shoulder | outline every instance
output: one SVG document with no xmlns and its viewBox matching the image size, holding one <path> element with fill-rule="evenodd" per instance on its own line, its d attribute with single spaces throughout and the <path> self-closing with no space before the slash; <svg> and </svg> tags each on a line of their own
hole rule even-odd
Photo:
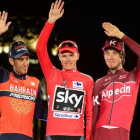
<svg viewBox="0 0 140 140">
<path fill-rule="evenodd" d="M 94 81 L 92 77 L 90 75 L 80 72 L 81 76 L 84 76 L 82 77 L 90 81 Z"/>
<path fill-rule="evenodd" d="M 98 84 L 105 80 L 106 76 L 102 76 L 104 77 L 98 78 L 95 82 L 96 85 L 98 82 Z"/>
<path fill-rule="evenodd" d="M 39 79 L 33 76 L 31 76 L 27 75 L 28 79 L 32 82 L 34 82 L 39 84 L 40 83 Z"/>
</svg>

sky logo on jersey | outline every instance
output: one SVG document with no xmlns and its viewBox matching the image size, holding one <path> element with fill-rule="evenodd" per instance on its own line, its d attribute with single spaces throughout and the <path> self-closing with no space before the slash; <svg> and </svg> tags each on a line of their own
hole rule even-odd
<svg viewBox="0 0 140 140">
<path fill-rule="evenodd" d="M 52 110 L 64 112 L 76 113 L 79 114 L 77 113 L 82 113 L 84 101 L 85 91 L 76 89 L 70 89 L 59 86 L 56 86 L 55 92 L 54 94 L 53 103 Z"/>
<path fill-rule="evenodd" d="M 53 115 L 53 117 L 61 118 L 72 119 L 79 119 L 80 117 L 80 115 L 78 114 L 66 113 L 54 112 Z"/>
<path fill-rule="evenodd" d="M 73 88 L 83 89 L 83 82 L 73 81 Z"/>
<path fill-rule="evenodd" d="M 105 100 L 109 102 L 112 102 L 113 100 L 113 93 L 114 95 L 114 102 L 116 102 L 121 99 L 121 98 L 125 96 L 126 98 L 126 96 L 129 97 L 133 96 L 131 94 L 131 87 L 132 85 L 130 87 L 130 84 L 133 84 L 132 82 L 123 84 L 118 82 L 115 82 L 115 89 L 113 92 L 113 83 L 112 83 L 105 89 L 100 92 L 101 101 Z"/>
</svg>

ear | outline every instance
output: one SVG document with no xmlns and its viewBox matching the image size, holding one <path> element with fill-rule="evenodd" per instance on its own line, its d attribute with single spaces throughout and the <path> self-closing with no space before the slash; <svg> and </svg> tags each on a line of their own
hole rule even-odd
<svg viewBox="0 0 140 140">
<path fill-rule="evenodd" d="M 78 51 L 77 55 L 77 59 L 75 60 L 79 60 L 80 55 Z"/>
<path fill-rule="evenodd" d="M 61 54 L 59 52 L 58 56 L 60 61 L 61 61 Z"/>
<path fill-rule="evenodd" d="M 13 58 L 9 58 L 9 62 L 13 67 L 14 63 L 14 59 Z"/>
</svg>

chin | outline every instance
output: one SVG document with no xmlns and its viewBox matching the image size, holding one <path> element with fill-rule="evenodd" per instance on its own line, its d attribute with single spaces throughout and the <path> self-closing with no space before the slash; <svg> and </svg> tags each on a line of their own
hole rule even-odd
<svg viewBox="0 0 140 140">
<path fill-rule="evenodd" d="M 118 68 L 116 67 L 109 67 L 110 70 L 116 70 Z"/>
<path fill-rule="evenodd" d="M 67 70 L 71 70 L 73 68 L 64 68 Z"/>
<path fill-rule="evenodd" d="M 23 75 L 27 74 L 27 71 L 23 71 L 25 72 L 22 72 L 22 76 Z"/>
<path fill-rule="evenodd" d="M 74 68 L 71 67 L 66 67 L 63 69 L 70 70 Z"/>
</svg>

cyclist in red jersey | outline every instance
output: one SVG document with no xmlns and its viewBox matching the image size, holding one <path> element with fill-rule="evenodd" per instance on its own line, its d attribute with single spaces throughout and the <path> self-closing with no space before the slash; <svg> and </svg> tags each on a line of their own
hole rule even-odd
<svg viewBox="0 0 140 140">
<path fill-rule="evenodd" d="M 9 62 L 13 68 L 13 72 L 10 72 L 4 68 L 3 68 L 0 63 L 0 140 L 33 140 L 33 127 L 32 125 L 34 116 L 39 119 L 46 121 L 47 117 L 47 110 L 42 106 L 41 93 L 41 88 L 40 83 L 38 79 L 32 76 L 27 75 L 28 70 L 29 66 L 29 58 L 30 54 L 26 46 L 26 44 L 21 41 L 16 41 L 11 44 L 9 54 L 8 52 Z M 11 23 L 11 22 L 6 23 L 8 13 L 4 11 L 3 11 L 2 16 L 0 11 L 0 35 L 7 31 Z"/>
<path fill-rule="evenodd" d="M 110 39 L 106 42 L 104 47 L 102 48 L 104 55 L 105 62 L 109 69 L 107 75 L 101 78 L 95 82 L 93 93 L 94 99 L 94 106 L 93 127 L 93 134 L 94 132 L 93 139 L 96 140 L 129 140 L 130 129 L 133 117 L 135 107 L 136 103 L 139 85 L 140 79 L 140 45 L 135 42 L 122 32 L 114 25 L 108 22 L 103 22 L 102 26 L 106 35 L 108 35 Z M 125 59 L 125 55 L 124 46 L 123 44 L 127 45 L 138 57 L 138 59 L 137 64 L 135 68 L 129 72 L 125 71 L 123 67 L 123 66 Z"/>
<path fill-rule="evenodd" d="M 62 71 L 53 66 L 48 54 L 47 49 L 47 43 L 51 32 L 53 28 L 56 21 L 63 15 L 64 11 L 63 7 L 64 3 L 59 0 L 52 3 L 51 8 L 49 13 L 49 17 L 40 35 L 38 40 L 36 49 L 39 61 L 43 72 L 47 82 L 47 87 L 48 107 L 48 118 L 46 130 L 46 140 L 83 140 L 85 135 L 84 134 L 84 130 L 86 126 L 86 136 L 85 140 L 90 140 L 91 134 L 93 115 L 93 98 L 92 93 L 94 82 L 92 78 L 88 75 L 82 73 L 78 71 L 76 64 L 79 57 L 79 53 L 77 44 L 73 41 L 67 40 L 61 43 L 58 48 L 58 55 L 62 65 Z M 86 115 L 86 124 L 84 121 L 84 115 Z"/>
</svg>

